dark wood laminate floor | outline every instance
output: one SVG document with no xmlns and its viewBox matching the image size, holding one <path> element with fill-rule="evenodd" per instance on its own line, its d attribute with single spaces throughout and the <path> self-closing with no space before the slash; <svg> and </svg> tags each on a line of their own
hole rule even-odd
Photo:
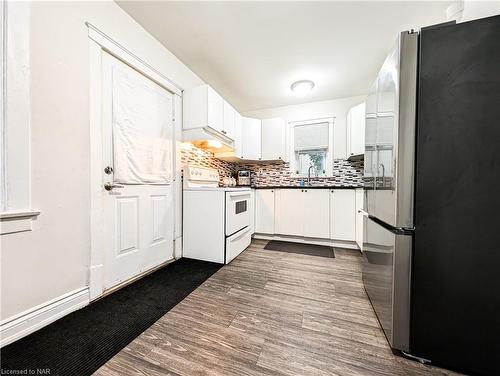
<svg viewBox="0 0 500 376">
<path fill-rule="evenodd" d="M 222 268 L 191 294 L 96 372 L 100 376 L 131 375 L 366 375 L 453 375 L 450 371 L 424 365 L 394 356 L 391 352 L 362 285 L 361 274 L 361 256 L 357 251 L 336 250 L 336 258 L 326 258 L 264 250 L 265 241 L 254 240 L 251 246 L 229 265 Z"/>
</svg>

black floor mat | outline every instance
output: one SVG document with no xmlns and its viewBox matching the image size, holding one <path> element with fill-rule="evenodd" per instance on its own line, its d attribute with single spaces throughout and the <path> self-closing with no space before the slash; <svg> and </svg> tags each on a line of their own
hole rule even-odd
<svg viewBox="0 0 500 376">
<path fill-rule="evenodd" d="M 285 252 L 302 254 L 321 257 L 334 258 L 335 256 L 334 252 L 333 247 L 327 246 L 307 244 L 291 242 L 281 241 L 272 240 L 267 243 L 264 249 Z"/>
<path fill-rule="evenodd" d="M 60 319 L 46 327 L 1 349 L 0 358 L 1 374 L 41 374 L 42 370 L 47 370 L 45 374 L 66 376 L 71 375 L 90 375 L 182 300 L 219 269 L 223 266 L 214 263 L 183 258 L 158 270 L 151 274 L 114 293 Z M 13 373 L 9 370 L 25 371 L 25 373 Z"/>
</svg>

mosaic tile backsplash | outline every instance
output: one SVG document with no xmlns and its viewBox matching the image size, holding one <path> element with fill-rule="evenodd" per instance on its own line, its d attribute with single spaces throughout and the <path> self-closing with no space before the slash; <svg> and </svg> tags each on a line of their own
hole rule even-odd
<svg viewBox="0 0 500 376">
<path fill-rule="evenodd" d="M 217 159 L 214 157 L 213 153 L 207 151 L 196 147 L 188 143 L 183 143 L 181 151 L 181 161 L 182 165 L 190 164 L 202 167 L 215 168 L 218 170 L 220 177 L 220 183 L 222 186 L 222 182 L 225 177 L 235 177 L 238 170 L 239 170 L 238 165 L 225 161 Z"/>
<path fill-rule="evenodd" d="M 235 177 L 238 170 L 245 169 L 251 171 L 251 185 L 257 187 L 280 186 L 298 186 L 303 178 L 292 177 L 292 172 L 288 163 L 237 164 L 224 161 L 215 158 L 212 153 L 198 148 L 190 144 L 184 143 L 181 155 L 181 160 L 183 164 L 192 164 L 204 167 L 216 168 L 219 172 L 221 178 L 220 185 L 224 177 Z M 310 179 L 313 186 L 324 186 L 359 187 L 363 185 L 363 161 L 349 161 L 341 159 L 333 159 L 333 176 L 329 177 L 316 177 Z"/>
</svg>

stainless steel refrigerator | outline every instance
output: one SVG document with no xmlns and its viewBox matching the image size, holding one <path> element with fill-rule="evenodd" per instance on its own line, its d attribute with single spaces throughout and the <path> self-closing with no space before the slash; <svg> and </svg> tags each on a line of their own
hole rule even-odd
<svg viewBox="0 0 500 376">
<path fill-rule="evenodd" d="M 421 360 L 476 374 L 500 374 L 500 368 L 494 354 L 500 353 L 500 45 L 500 15 L 459 24 L 448 23 L 400 34 L 391 52 L 385 61 L 366 101 L 364 220 L 363 262 L 363 280 L 365 288 L 391 347 Z"/>
</svg>

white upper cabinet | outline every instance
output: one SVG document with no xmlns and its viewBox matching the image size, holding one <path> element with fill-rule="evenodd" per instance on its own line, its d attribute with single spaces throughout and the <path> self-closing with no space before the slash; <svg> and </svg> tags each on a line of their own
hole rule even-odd
<svg viewBox="0 0 500 376">
<path fill-rule="evenodd" d="M 237 158 L 238 157 L 242 156 L 243 152 L 242 147 L 242 135 L 243 117 L 237 112 L 235 112 L 234 129 L 234 154 Z"/>
<path fill-rule="evenodd" d="M 243 117 L 209 85 L 202 85 L 184 90 L 183 95 L 183 129 L 186 130 L 198 128 L 209 127 L 224 135 L 233 141 L 234 153 L 222 152 L 217 154 L 218 158 L 230 160 L 236 162 L 243 160 L 257 161 L 262 160 L 286 160 L 287 151 L 286 144 L 286 130 L 285 121 L 281 118 L 272 118 L 263 120 Z"/>
<path fill-rule="evenodd" d="M 223 128 L 222 133 L 223 133 L 230 138 L 234 140 L 235 140 L 235 127 L 236 113 L 237 113 L 233 107 L 227 102 L 223 100 Z"/>
<path fill-rule="evenodd" d="M 286 160 L 285 155 L 286 151 L 285 144 L 285 121 L 281 118 L 262 119 L 262 160 Z"/>
<path fill-rule="evenodd" d="M 351 157 L 364 154 L 365 144 L 365 133 L 366 111 L 366 103 L 362 103 L 358 105 L 351 108 L 348 113 L 347 120 L 347 156 Z"/>
<path fill-rule="evenodd" d="M 371 116 L 375 117 L 377 112 L 377 82 L 375 82 L 370 89 L 369 93 L 366 99 L 366 115 L 367 117 L 371 117 Z"/>
<path fill-rule="evenodd" d="M 376 107 L 377 116 L 386 116 L 390 115 L 394 116 L 397 111 L 398 103 L 398 94 L 397 92 L 399 87 L 398 76 L 393 73 L 399 71 L 398 65 L 399 53 L 399 48 L 395 48 L 390 56 L 387 57 L 379 73 L 377 85 L 377 100 Z"/>
<path fill-rule="evenodd" d="M 184 90 L 183 95 L 183 129 L 190 129 L 204 127 L 208 126 L 222 133 L 224 129 L 224 100 L 217 92 L 207 85 L 203 85 Z"/>
<path fill-rule="evenodd" d="M 208 105 L 207 118 L 207 125 L 217 130 L 222 132 L 224 128 L 224 119 L 223 115 L 224 105 L 224 101 L 222 97 L 209 86 L 207 84 L 207 101 Z"/>
<path fill-rule="evenodd" d="M 261 160 L 261 120 L 252 118 L 243 117 L 242 124 L 242 135 L 241 139 L 242 147 L 242 151 L 241 155 L 235 155 L 239 158 L 249 160 Z"/>
<path fill-rule="evenodd" d="M 330 191 L 330 208 L 331 212 L 330 217 L 330 227 L 331 225 L 330 235 L 331 239 L 346 241 L 355 241 L 356 235 L 356 195 L 354 189 L 334 189 Z"/>
</svg>

